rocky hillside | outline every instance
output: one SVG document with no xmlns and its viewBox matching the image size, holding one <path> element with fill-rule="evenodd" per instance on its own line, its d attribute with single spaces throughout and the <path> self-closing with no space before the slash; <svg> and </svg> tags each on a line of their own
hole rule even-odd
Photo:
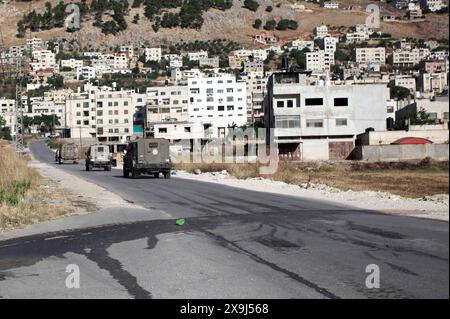
<svg viewBox="0 0 450 319">
<path fill-rule="evenodd" d="M 132 8 L 133 0 L 129 0 L 130 8 L 124 17 L 127 25 L 126 29 L 115 34 L 105 35 L 100 28 L 95 26 L 95 15 L 86 15 L 79 31 L 69 33 L 63 28 L 57 28 L 35 32 L 26 31 L 25 37 L 32 35 L 47 39 L 62 38 L 78 40 L 83 47 L 109 47 L 126 44 L 145 44 L 149 45 L 170 44 L 182 41 L 188 42 L 198 40 L 223 39 L 233 40 L 245 46 L 252 46 L 252 36 L 265 30 L 252 27 L 255 19 L 261 19 L 263 24 L 269 20 L 275 20 L 288 19 L 297 21 L 299 26 L 296 30 L 289 29 L 284 31 L 275 30 L 266 32 L 279 36 L 282 40 L 286 40 L 300 37 L 307 37 L 312 31 L 314 27 L 323 23 L 336 27 L 349 27 L 357 23 L 363 23 L 366 18 L 365 7 L 371 1 L 365 0 L 344 0 L 340 1 L 342 9 L 352 7 L 352 10 L 340 10 L 336 11 L 321 8 L 317 5 L 297 1 L 308 9 L 304 11 L 294 10 L 291 4 L 296 1 L 278 0 L 257 0 L 259 7 L 255 12 L 244 7 L 244 0 L 233 0 L 233 5 L 230 9 L 224 10 L 212 8 L 203 13 L 203 23 L 200 29 L 182 28 L 178 27 L 170 28 L 159 28 L 156 33 L 153 23 L 146 18 L 143 6 Z M 26 39 L 17 37 L 17 22 L 21 20 L 25 14 L 33 10 L 41 14 L 45 12 L 45 0 L 23 1 L 1 0 L 0 7 L 0 29 L 3 40 L 5 46 L 23 43 Z M 395 37 L 444 38 L 448 38 L 448 15 L 441 15 L 429 14 L 425 22 L 415 23 L 382 23 L 382 32 L 390 33 Z M 376 2 L 383 7 L 381 12 L 400 13 L 385 3 Z M 111 14 L 105 13 L 102 18 L 104 22 L 111 20 Z M 60 0 L 48 0 L 54 7 Z M 269 13 L 266 9 L 269 5 L 273 8 Z M 138 13 L 139 20 L 132 23 Z M 171 9 L 167 12 L 177 12 L 177 9 Z M 87 0 L 86 4 L 90 4 L 93 0 Z"/>
</svg>

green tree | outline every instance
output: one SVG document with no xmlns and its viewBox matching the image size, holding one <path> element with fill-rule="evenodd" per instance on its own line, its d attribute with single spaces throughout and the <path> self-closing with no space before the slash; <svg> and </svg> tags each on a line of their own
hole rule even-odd
<svg viewBox="0 0 450 319">
<path fill-rule="evenodd" d="M 270 13 L 271 12 L 273 11 L 273 7 L 269 5 L 269 6 L 266 7 L 265 11 Z"/>
<path fill-rule="evenodd" d="M 277 25 L 277 22 L 276 21 L 272 19 L 272 20 L 267 21 L 264 27 L 265 30 L 274 30 Z"/>
<path fill-rule="evenodd" d="M 262 25 L 262 20 L 260 19 L 256 19 L 254 22 L 253 27 L 256 29 L 260 29 Z"/>
<path fill-rule="evenodd" d="M 245 0 L 244 3 L 244 7 L 252 11 L 256 12 L 259 6 L 259 3 L 257 1 L 253 0 Z"/>
<path fill-rule="evenodd" d="M 394 99 L 399 100 L 404 100 L 408 99 L 411 95 L 411 94 L 410 90 L 404 87 L 400 86 L 392 86 L 390 92 L 391 90 L 391 95 Z"/>
</svg>

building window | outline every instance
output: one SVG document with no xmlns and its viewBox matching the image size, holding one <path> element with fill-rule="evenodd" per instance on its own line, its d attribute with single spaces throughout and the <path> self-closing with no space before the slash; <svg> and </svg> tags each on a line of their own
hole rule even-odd
<svg viewBox="0 0 450 319">
<path fill-rule="evenodd" d="M 228 105 L 227 107 L 227 111 L 233 111 L 234 110 L 234 106 L 232 105 Z"/>
<path fill-rule="evenodd" d="M 307 120 L 306 122 L 306 126 L 309 128 L 322 128 L 323 126 L 323 120 Z"/>
<path fill-rule="evenodd" d="M 224 111 L 225 107 L 226 106 L 220 105 L 218 107 L 218 111 Z"/>
<path fill-rule="evenodd" d="M 190 133 L 191 131 L 191 127 L 184 127 L 184 132 L 186 133 Z"/>
<path fill-rule="evenodd" d="M 337 107 L 344 107 L 349 105 L 348 102 L 348 98 L 334 98 L 334 106 Z"/>
<path fill-rule="evenodd" d="M 289 108 L 293 108 L 294 105 L 292 104 L 294 104 L 293 101 L 294 100 L 288 100 L 287 103 L 287 107 Z"/>
<path fill-rule="evenodd" d="M 300 128 L 300 117 L 296 116 L 281 116 L 283 117 L 278 117 L 276 118 L 275 127 L 278 128 Z"/>
<path fill-rule="evenodd" d="M 339 118 L 341 119 L 336 119 L 336 126 L 347 126 L 347 119 Z"/>
<path fill-rule="evenodd" d="M 323 106 L 323 98 L 306 98 L 305 101 L 305 106 Z"/>
<path fill-rule="evenodd" d="M 284 101 L 277 101 L 277 108 L 283 108 L 284 106 Z"/>
</svg>

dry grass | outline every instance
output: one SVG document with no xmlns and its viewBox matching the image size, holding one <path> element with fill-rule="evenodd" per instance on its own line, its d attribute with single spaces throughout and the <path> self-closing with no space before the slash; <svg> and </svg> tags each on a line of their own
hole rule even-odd
<svg viewBox="0 0 450 319">
<path fill-rule="evenodd" d="M 230 174 L 240 179 L 259 177 L 263 177 L 278 181 L 299 185 L 305 183 L 323 184 L 343 190 L 364 191 L 377 191 L 388 192 L 405 197 L 414 198 L 438 194 L 449 194 L 449 177 L 448 162 L 436 162 L 429 160 L 392 163 L 371 163 L 353 162 L 299 163 L 281 162 L 276 173 L 271 175 L 259 175 L 258 164 L 178 164 L 175 168 L 192 173 L 197 167 L 203 172 L 215 172 L 225 170 Z"/>
<path fill-rule="evenodd" d="M 43 179 L 35 169 L 28 167 L 28 159 L 19 157 L 9 145 L 4 142 L 0 141 L 0 230 L 17 228 L 37 222 L 52 219 L 73 212 L 72 203 L 64 193 L 60 191 L 56 191 L 56 186 L 49 181 Z"/>
</svg>

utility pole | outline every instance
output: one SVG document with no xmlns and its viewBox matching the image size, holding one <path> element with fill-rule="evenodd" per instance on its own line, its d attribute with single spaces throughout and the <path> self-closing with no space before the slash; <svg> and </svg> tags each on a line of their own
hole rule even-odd
<svg viewBox="0 0 450 319">
<path fill-rule="evenodd" d="M 22 83 L 25 77 L 22 71 L 22 56 L 18 55 L 16 62 L 16 86 L 15 105 L 15 109 L 14 113 L 15 117 L 15 130 L 14 141 L 18 152 L 22 152 L 24 148 L 24 131 L 23 114 L 22 91 Z"/>
</svg>

